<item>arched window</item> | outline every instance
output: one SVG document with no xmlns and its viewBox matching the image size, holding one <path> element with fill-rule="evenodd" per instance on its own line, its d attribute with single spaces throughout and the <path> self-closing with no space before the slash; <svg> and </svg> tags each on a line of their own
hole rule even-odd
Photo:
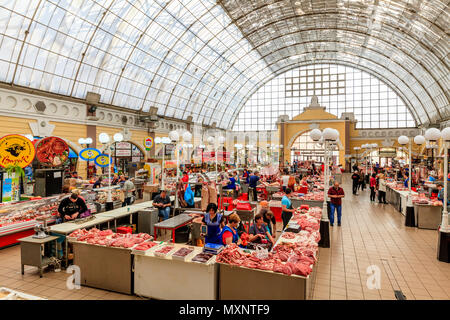
<svg viewBox="0 0 450 320">
<path fill-rule="evenodd" d="M 327 111 L 339 117 L 345 112 L 353 112 L 357 121 L 356 128 L 394 128 L 415 127 L 415 121 L 402 99 L 386 84 L 375 77 L 361 70 L 347 66 L 328 64 L 317 64 L 297 68 L 286 72 L 273 79 L 256 91 L 246 103 L 237 117 L 233 130 L 240 131 L 272 130 L 276 129 L 275 123 L 280 115 L 287 115 L 291 118 L 301 113 L 309 104 L 313 95 L 317 96 L 321 105 L 325 106 Z"/>
<path fill-rule="evenodd" d="M 291 162 L 296 160 L 299 161 L 310 161 L 312 160 L 322 162 L 324 161 L 324 149 L 323 145 L 313 141 L 310 136 L 310 132 L 309 131 L 305 133 L 298 136 L 292 145 L 291 150 Z M 334 150 L 332 154 L 334 163 L 339 163 L 339 152 Z"/>
</svg>

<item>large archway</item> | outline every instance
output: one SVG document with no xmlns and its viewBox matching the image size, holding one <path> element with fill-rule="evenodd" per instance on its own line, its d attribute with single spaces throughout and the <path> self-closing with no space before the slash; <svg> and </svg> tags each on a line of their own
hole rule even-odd
<svg viewBox="0 0 450 320">
<path fill-rule="evenodd" d="M 291 161 L 298 161 L 300 162 L 305 161 L 309 161 L 324 162 L 324 146 L 312 140 L 310 136 L 310 130 L 301 133 L 294 138 L 292 143 L 289 144 L 290 151 L 291 155 Z M 339 150 L 334 150 L 336 151 L 332 151 L 332 155 L 333 163 L 339 163 Z"/>
</svg>

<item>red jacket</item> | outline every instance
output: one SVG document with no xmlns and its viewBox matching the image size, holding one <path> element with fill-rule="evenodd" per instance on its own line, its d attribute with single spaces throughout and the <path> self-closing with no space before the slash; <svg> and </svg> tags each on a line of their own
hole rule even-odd
<svg viewBox="0 0 450 320">
<path fill-rule="evenodd" d="M 371 177 L 370 180 L 370 187 L 376 187 L 377 182 L 376 179 L 377 178 Z"/>
</svg>

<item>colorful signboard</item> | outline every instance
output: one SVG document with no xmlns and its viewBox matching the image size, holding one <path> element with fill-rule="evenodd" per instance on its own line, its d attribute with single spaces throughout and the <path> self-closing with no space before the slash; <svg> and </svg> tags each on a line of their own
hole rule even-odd
<svg viewBox="0 0 450 320">
<path fill-rule="evenodd" d="M 118 149 L 131 149 L 131 143 L 129 142 L 118 142 L 115 144 L 115 148 Z"/>
<path fill-rule="evenodd" d="M 35 144 L 36 150 L 36 157 L 39 162 L 44 166 L 49 167 L 59 167 L 69 165 L 70 162 L 69 157 L 69 147 L 67 143 L 63 139 L 56 137 L 48 137 L 40 140 Z"/>
<path fill-rule="evenodd" d="M 149 136 L 144 139 L 144 145 L 147 151 L 150 151 L 154 144 L 153 138 Z"/>
<path fill-rule="evenodd" d="M 97 156 L 101 154 L 101 153 L 98 149 L 94 148 L 86 148 L 82 150 L 81 150 L 79 154 L 80 158 L 83 160 L 87 161 L 94 160 Z"/>
<path fill-rule="evenodd" d="M 117 149 L 115 152 L 116 157 L 131 157 L 132 154 L 131 149 Z"/>
<path fill-rule="evenodd" d="M 102 167 L 108 167 L 111 162 L 111 161 L 110 157 L 106 154 L 99 154 L 94 160 L 94 162 L 97 166 Z"/>
<path fill-rule="evenodd" d="M 0 139 L 0 167 L 7 167 L 11 165 L 16 165 L 24 168 L 30 164 L 33 160 L 36 153 L 35 148 L 33 144 L 29 139 L 24 136 L 20 135 L 6 135 Z"/>
</svg>

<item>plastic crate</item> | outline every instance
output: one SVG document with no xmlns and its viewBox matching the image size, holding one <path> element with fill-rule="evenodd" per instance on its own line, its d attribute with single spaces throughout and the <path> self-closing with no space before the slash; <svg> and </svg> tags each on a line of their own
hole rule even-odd
<svg viewBox="0 0 450 320">
<path fill-rule="evenodd" d="M 131 228 L 133 227 L 118 227 L 116 231 L 117 233 L 124 234 L 132 234 L 133 229 Z"/>
</svg>

